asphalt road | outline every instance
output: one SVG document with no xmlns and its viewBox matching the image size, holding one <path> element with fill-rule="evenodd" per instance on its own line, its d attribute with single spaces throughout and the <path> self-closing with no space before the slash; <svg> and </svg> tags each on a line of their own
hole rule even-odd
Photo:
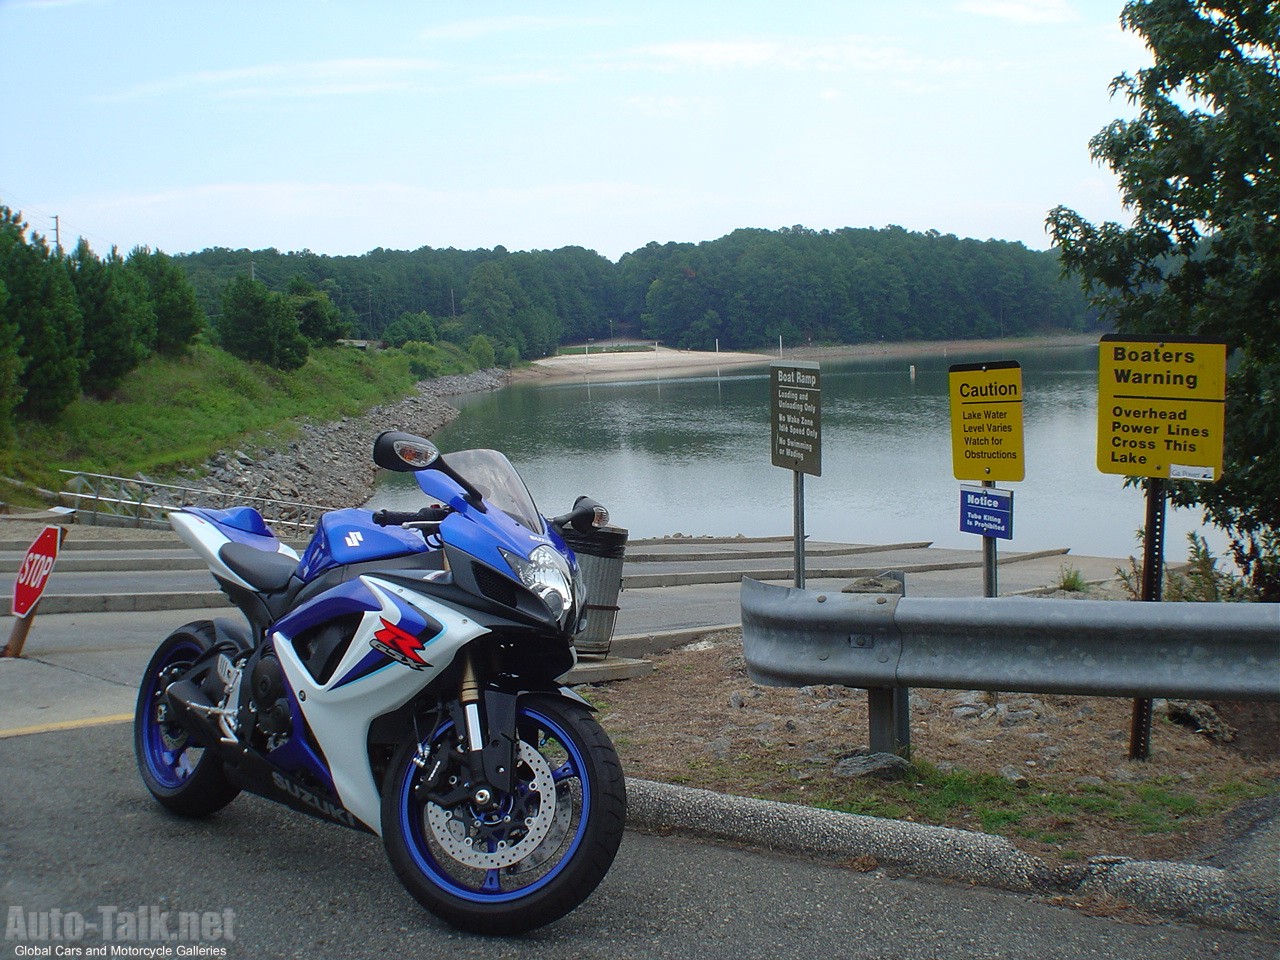
<svg viewBox="0 0 1280 960">
<path fill-rule="evenodd" d="M 7 913 L 0 957 L 29 956 L 28 947 L 74 948 L 103 942 L 92 934 L 79 943 L 31 939 L 40 912 L 76 913 L 87 922 L 180 911 L 215 919 L 203 941 L 139 940 L 133 946 L 171 948 L 167 956 L 201 955 L 267 960 L 274 958 L 512 957 L 567 958 L 844 958 L 1043 958 L 1276 958 L 1277 942 L 1259 936 L 1170 924 L 1138 925 L 1100 918 L 1017 894 L 864 873 L 836 865 L 628 831 L 614 868 L 589 902 L 556 924 L 522 938 L 497 940 L 454 932 L 420 909 L 397 884 L 376 838 L 330 826 L 245 795 L 216 817 L 196 824 L 167 815 L 149 799 L 134 766 L 127 723 L 0 739 L 0 900 Z M 183 954 L 193 943 L 207 952 Z"/>
</svg>

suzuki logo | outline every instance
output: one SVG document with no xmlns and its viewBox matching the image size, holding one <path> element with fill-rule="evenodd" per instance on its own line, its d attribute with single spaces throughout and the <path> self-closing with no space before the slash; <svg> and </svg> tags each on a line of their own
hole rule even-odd
<svg viewBox="0 0 1280 960">
<path fill-rule="evenodd" d="M 354 548 L 360 546 L 364 538 L 362 534 L 358 531 L 353 531 L 346 536 L 344 541 L 347 546 Z"/>
</svg>

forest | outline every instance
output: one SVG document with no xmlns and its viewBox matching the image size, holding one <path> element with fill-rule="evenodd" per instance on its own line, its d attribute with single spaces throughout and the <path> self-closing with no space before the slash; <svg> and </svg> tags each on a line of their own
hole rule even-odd
<svg viewBox="0 0 1280 960">
<path fill-rule="evenodd" d="M 987 338 L 1090 329 L 1096 316 L 1078 284 L 1063 278 L 1057 252 L 1034 252 L 1021 244 L 906 231 L 900 227 L 814 231 L 799 226 L 777 230 L 741 229 L 712 242 L 649 244 L 614 261 L 581 247 L 529 251 L 432 249 L 401 251 L 376 249 L 358 257 L 216 248 L 173 257 L 141 246 L 124 256 L 114 249 L 102 257 L 81 240 L 70 254 L 30 231 L 20 214 L 0 205 L 0 448 L 10 441 L 17 417 L 50 422 L 82 395 L 108 400 L 131 371 L 152 356 L 181 358 L 197 343 L 222 349 L 240 360 L 286 371 L 301 369 L 312 352 L 346 338 L 376 340 L 408 352 L 414 372 L 425 379 L 444 365 L 505 366 L 551 354 L 564 344 L 625 337 L 652 340 L 676 348 L 737 350 L 886 340 Z"/>
<path fill-rule="evenodd" d="M 299 279 L 330 297 L 352 337 L 391 341 L 440 339 L 462 345 L 479 334 L 489 339 L 502 363 L 541 357 L 563 344 L 625 335 L 695 349 L 752 349 L 783 343 L 855 343 L 883 340 L 984 338 L 1092 328 L 1097 320 L 1077 282 L 1063 278 L 1056 251 L 1033 251 L 1019 243 L 912 232 L 897 226 L 816 231 L 797 226 L 775 230 L 739 229 L 719 239 L 700 243 L 651 243 L 614 261 L 580 247 L 522 252 L 420 248 L 411 252 L 376 249 L 360 256 L 327 256 L 304 251 L 210 249 L 177 257 L 211 318 L 220 312 L 224 289 L 238 276 L 250 276 L 278 291 Z"/>
</svg>

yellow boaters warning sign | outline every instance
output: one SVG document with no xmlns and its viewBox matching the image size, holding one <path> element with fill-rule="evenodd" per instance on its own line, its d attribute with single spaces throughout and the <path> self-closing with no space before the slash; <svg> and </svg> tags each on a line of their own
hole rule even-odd
<svg viewBox="0 0 1280 960">
<path fill-rule="evenodd" d="M 1099 346 L 1099 388 L 1097 466 L 1101 472 L 1121 475 L 1214 481 L 1222 474 L 1226 368 L 1226 344 L 1197 338 L 1151 337 L 1104 335 Z"/>
</svg>

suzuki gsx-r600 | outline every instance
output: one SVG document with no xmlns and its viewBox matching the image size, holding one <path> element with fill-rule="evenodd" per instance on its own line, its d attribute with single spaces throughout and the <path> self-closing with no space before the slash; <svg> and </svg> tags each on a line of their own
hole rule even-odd
<svg viewBox="0 0 1280 960">
<path fill-rule="evenodd" d="M 614 748 L 584 701 L 557 681 L 577 662 L 573 642 L 585 605 L 576 558 L 559 533 L 567 527 L 584 536 L 608 516 L 585 497 L 563 518 L 544 520 L 509 460 L 493 450 L 460 451 L 444 459 L 429 440 L 389 431 L 374 443 L 374 462 L 387 469 L 413 473 L 429 505 L 416 512 L 337 510 L 323 515 L 302 557 L 279 541 L 254 509 L 179 508 L 169 516 L 173 527 L 201 556 L 248 623 L 220 619 L 188 623 L 163 640 L 143 675 L 135 717 L 135 746 L 142 778 L 157 801 L 182 816 L 208 816 L 245 789 L 331 822 L 380 835 L 398 879 L 421 904 L 454 926 L 485 933 L 515 933 L 554 921 L 586 899 L 607 872 L 622 837 L 626 803 L 623 775 Z"/>
</svg>

